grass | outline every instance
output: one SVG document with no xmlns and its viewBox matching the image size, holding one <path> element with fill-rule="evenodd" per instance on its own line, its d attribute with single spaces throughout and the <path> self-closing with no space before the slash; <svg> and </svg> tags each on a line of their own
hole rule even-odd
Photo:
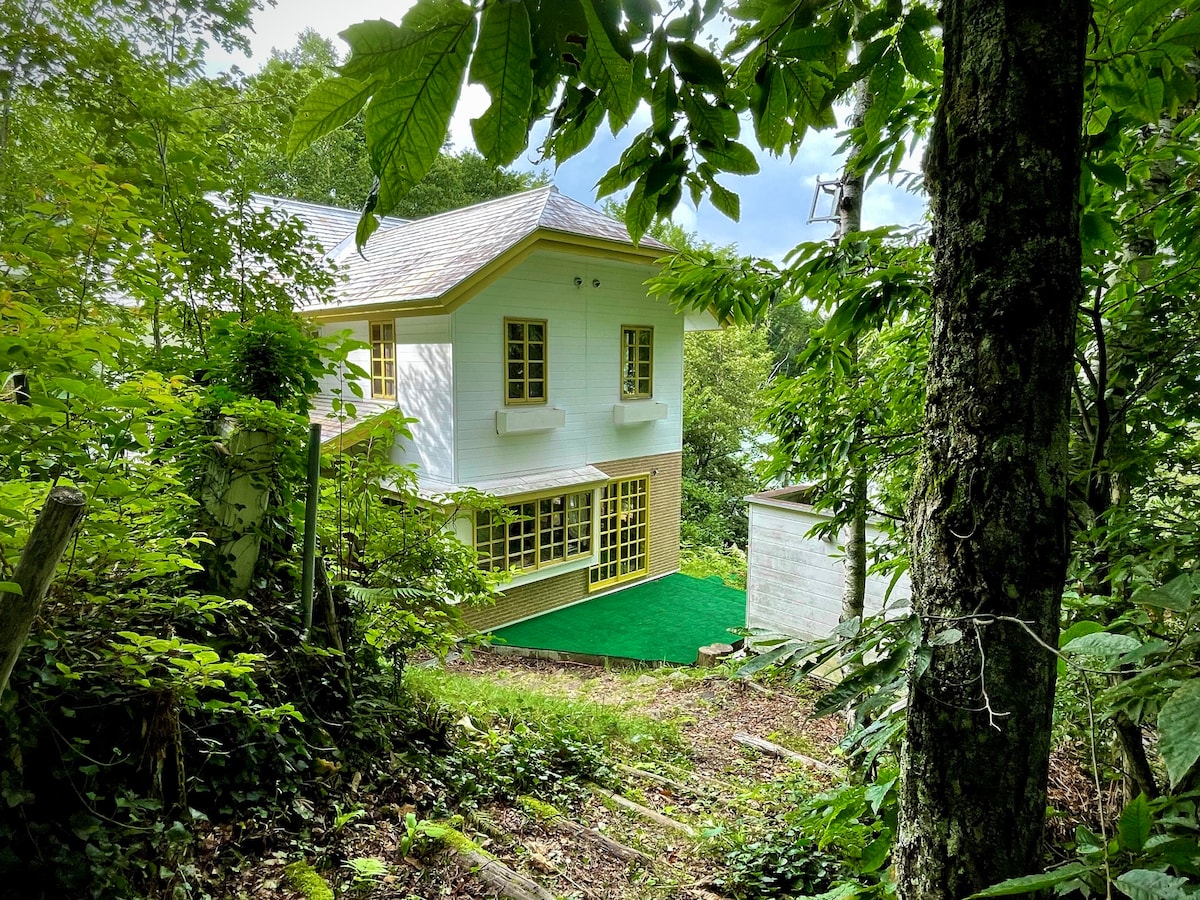
<svg viewBox="0 0 1200 900">
<path fill-rule="evenodd" d="M 406 687 L 416 695 L 468 716 L 483 728 L 501 721 L 511 726 L 521 722 L 530 728 L 549 731 L 566 727 L 602 740 L 610 746 L 618 743 L 639 756 L 674 756 L 683 750 L 683 742 L 677 729 L 666 723 L 611 705 L 574 697 L 558 696 L 533 690 L 526 684 L 510 684 L 481 677 L 428 668 L 409 668 L 405 674 Z"/>
</svg>

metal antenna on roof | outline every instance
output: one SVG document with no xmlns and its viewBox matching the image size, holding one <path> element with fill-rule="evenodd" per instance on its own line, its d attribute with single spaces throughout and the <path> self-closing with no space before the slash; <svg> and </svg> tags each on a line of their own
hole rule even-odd
<svg viewBox="0 0 1200 900">
<path fill-rule="evenodd" d="M 817 175 L 815 188 L 807 224 L 826 222 L 840 222 L 840 207 L 843 194 L 844 183 L 842 177 L 826 180 Z M 818 206 L 821 202 L 823 194 L 830 197 L 827 208 L 818 215 Z"/>
</svg>

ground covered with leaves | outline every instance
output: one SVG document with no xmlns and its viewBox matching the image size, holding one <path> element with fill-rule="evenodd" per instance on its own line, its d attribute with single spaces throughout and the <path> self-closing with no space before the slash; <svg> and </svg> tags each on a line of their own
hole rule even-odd
<svg viewBox="0 0 1200 900">
<path fill-rule="evenodd" d="M 209 873 L 228 872 L 228 896 L 258 898 L 322 897 L 321 887 L 303 889 L 296 862 L 305 861 L 338 897 L 458 897 L 495 896 L 477 870 L 428 833 L 451 824 L 491 856 L 556 896 L 587 898 L 698 897 L 754 894 L 729 883 L 729 852 L 800 792 L 816 796 L 834 780 L 830 771 L 749 749 L 735 742 L 734 733 L 752 734 L 816 761 L 831 760 L 842 728 L 836 718 L 810 719 L 813 689 L 774 684 L 769 687 L 732 679 L 728 670 L 666 669 L 620 670 L 478 653 L 439 668 L 412 669 L 407 683 L 420 695 L 438 698 L 434 731 L 443 744 L 426 748 L 452 765 L 475 766 L 475 771 L 429 771 L 402 759 L 391 784 L 366 785 L 360 772 L 330 772 L 349 799 L 330 810 L 312 810 L 310 829 L 299 839 L 278 834 L 258 853 L 240 841 L 245 835 L 231 826 L 208 834 L 204 852 Z M 564 830 L 563 819 L 593 830 L 642 856 L 624 860 L 591 839 Z M 609 791 L 679 823 L 671 826 L 616 804 L 600 791 Z M 504 782 L 463 802 L 464 782 Z"/>
</svg>

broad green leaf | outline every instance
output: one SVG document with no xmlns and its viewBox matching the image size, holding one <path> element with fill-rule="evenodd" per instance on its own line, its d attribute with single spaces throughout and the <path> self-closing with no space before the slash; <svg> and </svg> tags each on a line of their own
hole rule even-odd
<svg viewBox="0 0 1200 900">
<path fill-rule="evenodd" d="M 973 900 L 977 898 L 1004 896 L 1014 896 L 1033 893 L 1067 881 L 1091 870 L 1081 863 L 1072 863 L 1038 875 L 1023 876 L 1006 880 L 969 896 L 964 900 Z"/>
<path fill-rule="evenodd" d="M 1200 678 L 1193 678 L 1178 688 L 1164 704 L 1158 715 L 1159 749 L 1165 763 L 1171 786 L 1175 787 L 1187 776 L 1200 757 Z"/>
<path fill-rule="evenodd" d="M 1192 13 L 1174 22 L 1164 30 L 1160 38 L 1160 43 L 1167 44 L 1175 44 L 1194 49 L 1200 48 L 1200 14 Z"/>
<path fill-rule="evenodd" d="M 1183 612 L 1188 611 L 1196 601 L 1197 595 L 1197 586 L 1191 575 L 1185 574 L 1178 576 L 1159 588 L 1143 593 L 1136 594 L 1134 600 L 1143 605 Z"/>
<path fill-rule="evenodd" d="M 1135 799 L 1127 803 L 1120 816 L 1118 823 L 1118 835 L 1122 849 L 1139 853 L 1145 846 L 1151 832 L 1152 818 L 1148 800 L 1145 794 L 1140 794 Z"/>
<path fill-rule="evenodd" d="M 374 95 L 365 117 L 365 131 L 373 169 L 379 178 L 378 212 L 385 214 L 394 209 L 400 197 L 426 174 L 446 138 L 451 114 L 457 102 L 475 29 L 475 18 L 471 8 L 458 0 L 440 0 L 433 4 L 415 6 L 405 17 L 405 27 L 422 31 L 421 39 L 405 47 L 404 75 Z"/>
<path fill-rule="evenodd" d="M 738 136 L 740 129 L 740 124 L 736 112 L 731 108 L 723 104 L 697 99 L 689 89 L 685 89 L 680 96 L 680 101 L 692 129 L 702 139 L 716 143 Z"/>
<path fill-rule="evenodd" d="M 712 53 L 691 42 L 671 42 L 668 46 L 668 53 L 672 63 L 682 80 L 689 83 L 702 85 L 717 91 L 724 89 L 725 77 L 721 63 Z"/>
<path fill-rule="evenodd" d="M 24 594 L 20 584 L 10 581 L 0 581 L 0 592 L 5 592 L 19 595 Z"/>
<path fill-rule="evenodd" d="M 956 644 L 961 641 L 963 634 L 958 628 L 949 628 L 931 636 L 928 642 L 931 646 L 944 646 Z"/>
<path fill-rule="evenodd" d="M 1098 180 L 1111 187 L 1124 188 L 1126 184 L 1126 176 L 1123 169 L 1114 162 L 1093 162 L 1086 159 L 1087 167 Z"/>
<path fill-rule="evenodd" d="M 471 63 L 469 80 L 484 86 L 493 102 L 481 117 L 472 120 L 472 129 L 478 151 L 493 164 L 501 166 L 511 163 L 526 146 L 533 93 L 533 80 L 530 62 L 533 56 L 529 17 L 524 3 L 494 3 L 486 7 L 481 21 L 479 38 Z"/>
<path fill-rule="evenodd" d="M 872 97 L 872 102 L 866 114 L 865 124 L 869 132 L 873 134 L 880 132 L 888 116 L 904 97 L 905 85 L 905 69 L 900 60 L 899 55 L 894 49 L 889 49 L 871 73 L 868 84 Z"/>
<path fill-rule="evenodd" d="M 776 50 L 777 56 L 810 59 L 821 58 L 837 46 L 838 38 L 830 26 L 816 26 L 816 27 L 796 29 L 788 33 L 780 42 Z"/>
<path fill-rule="evenodd" d="M 349 27 L 338 35 L 350 46 L 350 56 L 340 69 L 342 76 L 365 82 L 375 79 L 382 81 L 403 74 L 407 59 L 403 51 L 420 37 L 417 33 L 386 20 L 379 19 L 358 23 Z"/>
<path fill-rule="evenodd" d="M 581 0 L 589 28 L 589 41 L 580 73 L 582 80 L 596 91 L 600 100 L 608 111 L 611 131 L 615 136 L 632 117 L 637 101 L 633 88 L 632 69 L 628 61 L 620 55 L 609 39 L 595 7 L 595 0 Z"/>
<path fill-rule="evenodd" d="M 914 24 L 911 18 L 906 20 L 897 35 L 897 45 L 906 70 L 914 77 L 926 82 L 931 81 L 934 73 L 935 53 L 926 42 L 919 25 Z"/>
<path fill-rule="evenodd" d="M 1103 626 L 1096 622 L 1088 621 L 1081 621 L 1076 623 L 1062 633 L 1059 638 L 1059 648 L 1064 647 L 1069 643 L 1080 636 L 1092 634 L 1103 631 Z"/>
<path fill-rule="evenodd" d="M 1096 135 L 1102 133 L 1107 127 L 1112 115 L 1112 108 L 1102 105 L 1093 109 L 1087 119 L 1086 126 L 1086 133 L 1089 135 Z"/>
<path fill-rule="evenodd" d="M 1115 36 L 1116 48 L 1124 50 L 1131 40 L 1141 33 L 1155 29 L 1162 23 L 1169 20 L 1172 12 L 1180 5 L 1176 0 L 1142 0 L 1131 5 L 1125 12 L 1121 26 Z"/>
<path fill-rule="evenodd" d="M 759 170 L 759 165 L 751 150 L 736 141 L 726 140 L 722 142 L 702 141 L 697 148 L 704 159 L 715 166 L 720 170 L 737 174 L 756 174 Z"/>
<path fill-rule="evenodd" d="M 626 224 L 630 234 L 635 242 L 639 242 L 653 220 L 657 207 L 654 197 L 645 195 L 644 176 L 643 180 L 639 180 L 634 186 L 626 203 Z"/>
<path fill-rule="evenodd" d="M 298 108 L 287 140 L 287 155 L 293 156 L 327 134 L 354 118 L 363 107 L 375 87 L 369 82 L 364 83 L 348 77 L 334 77 L 318 83 L 304 99 Z"/>
<path fill-rule="evenodd" d="M 1162 872 L 1144 869 L 1134 869 L 1123 873 L 1115 879 L 1114 884 L 1132 900 L 1185 900 L 1195 895 L 1184 887 L 1189 883 L 1187 877 L 1174 877 Z"/>
<path fill-rule="evenodd" d="M 733 221 L 740 221 L 740 199 L 739 195 L 714 181 L 709 181 L 709 197 L 714 207 Z"/>
<path fill-rule="evenodd" d="M 1138 639 L 1130 635 L 1107 632 L 1097 632 L 1090 634 L 1086 634 L 1072 640 L 1062 648 L 1065 653 L 1107 658 L 1117 657 L 1137 649 L 1142 644 Z"/>
</svg>

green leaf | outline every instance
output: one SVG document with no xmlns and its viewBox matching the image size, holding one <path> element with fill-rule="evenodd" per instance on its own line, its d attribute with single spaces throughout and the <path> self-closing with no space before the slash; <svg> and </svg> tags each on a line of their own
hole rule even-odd
<svg viewBox="0 0 1200 900">
<path fill-rule="evenodd" d="M 740 198 L 738 194 L 713 181 L 709 181 L 709 197 L 714 207 L 733 221 L 740 221 Z"/>
<path fill-rule="evenodd" d="M 1096 632 L 1078 637 L 1062 647 L 1064 653 L 1085 655 L 1106 658 L 1117 657 L 1137 649 L 1142 644 L 1137 638 L 1129 635 L 1107 632 Z"/>
<path fill-rule="evenodd" d="M 369 82 L 365 83 L 346 77 L 334 77 L 318 83 L 300 103 L 288 137 L 286 153 L 293 158 L 297 153 L 354 118 L 363 107 L 375 87 Z"/>
<path fill-rule="evenodd" d="M 1095 162 L 1085 159 L 1087 166 L 1098 180 L 1113 187 L 1124 189 L 1126 185 L 1126 175 L 1121 166 L 1111 162 L 1105 163 Z"/>
<path fill-rule="evenodd" d="M 656 211 L 657 205 L 653 196 L 645 196 L 644 176 L 634 186 L 626 203 L 626 224 L 630 234 L 635 242 L 639 242 L 653 220 Z"/>
<path fill-rule="evenodd" d="M 9 581 L 0 581 L 0 592 L 5 592 L 19 595 L 24 594 L 21 585 L 15 582 Z"/>
<path fill-rule="evenodd" d="M 1140 794 L 1135 799 L 1127 803 L 1120 816 L 1118 823 L 1118 837 L 1122 848 L 1134 852 L 1141 852 L 1150 838 L 1152 819 L 1148 800 L 1145 794 Z"/>
<path fill-rule="evenodd" d="M 737 174 L 756 174 L 759 170 L 759 165 L 751 150 L 736 141 L 726 140 L 722 142 L 701 141 L 697 148 L 702 156 L 709 162 L 721 170 Z"/>
<path fill-rule="evenodd" d="M 1158 715 L 1159 749 L 1164 761 L 1172 788 L 1176 787 L 1189 773 L 1200 757 L 1200 678 L 1193 678 L 1178 688 L 1164 704 Z"/>
<path fill-rule="evenodd" d="M 1006 880 L 969 896 L 964 900 L 972 900 L 976 898 L 1023 895 L 1037 892 L 1069 880 L 1090 871 L 1090 868 L 1080 863 L 1072 863 L 1038 875 L 1023 876 Z"/>
<path fill-rule="evenodd" d="M 393 210 L 401 196 L 427 173 L 446 138 L 451 114 L 457 102 L 475 29 L 475 18 L 471 8 L 458 0 L 440 0 L 413 7 L 405 17 L 405 26 L 421 32 L 421 38 L 405 47 L 405 74 L 375 95 L 365 115 L 365 131 L 373 169 L 380 180 L 376 212 L 386 214 Z"/>
<path fill-rule="evenodd" d="M 702 85 L 717 91 L 723 90 L 725 83 L 725 75 L 720 61 L 710 52 L 691 42 L 673 42 L 668 45 L 668 53 L 672 63 L 682 80 L 689 83 Z"/>
<path fill-rule="evenodd" d="M 349 27 L 338 35 L 350 46 L 350 56 L 340 69 L 342 76 L 361 81 L 369 81 L 373 78 L 387 80 L 396 75 L 402 75 L 407 61 L 405 51 L 420 35 L 382 19 L 361 22 Z"/>
<path fill-rule="evenodd" d="M 959 629 L 953 628 L 949 628 L 931 636 L 928 642 L 931 646 L 944 646 L 956 644 L 961 641 L 963 634 Z"/>
<path fill-rule="evenodd" d="M 609 113 L 611 131 L 615 135 L 628 123 L 636 107 L 636 98 L 633 88 L 632 69 L 628 61 L 620 55 L 611 42 L 595 7 L 595 0 L 582 0 L 581 4 L 588 22 L 589 40 L 580 74 L 583 81 L 597 91 L 598 96 Z"/>
<path fill-rule="evenodd" d="M 493 102 L 481 117 L 472 120 L 472 130 L 479 153 L 499 167 L 511 163 L 526 146 L 533 93 L 533 78 L 531 64 L 533 55 L 529 16 L 523 3 L 493 3 L 485 8 L 480 27 L 480 35 L 471 64 L 469 80 L 485 86 Z"/>
<path fill-rule="evenodd" d="M 1144 869 L 1134 869 L 1123 873 L 1115 879 L 1114 884 L 1132 900 L 1185 900 L 1195 895 L 1184 887 L 1189 883 L 1187 877 L 1174 877 L 1162 872 Z"/>
<path fill-rule="evenodd" d="M 894 49 L 889 49 L 872 71 L 868 83 L 873 100 L 865 116 L 865 124 L 869 132 L 873 134 L 880 132 L 888 116 L 904 97 L 905 87 L 905 71 L 898 54 Z"/>
<path fill-rule="evenodd" d="M 915 78 L 927 82 L 932 80 L 936 58 L 934 52 L 926 42 L 920 28 L 910 16 L 897 34 L 897 45 L 906 70 Z"/>
<path fill-rule="evenodd" d="M 838 42 L 837 36 L 830 26 L 826 25 L 793 30 L 785 36 L 776 49 L 777 56 L 806 59 L 821 59 L 837 46 Z"/>
<path fill-rule="evenodd" d="M 717 143 L 737 136 L 740 130 L 740 125 L 736 112 L 726 105 L 697 99 L 690 90 L 685 90 L 680 96 L 680 101 L 692 130 L 702 139 Z"/>
<path fill-rule="evenodd" d="M 1159 588 L 1135 595 L 1134 600 L 1143 605 L 1183 612 L 1188 611 L 1195 602 L 1197 595 L 1196 584 L 1191 575 L 1184 574 L 1178 576 Z"/>
</svg>

